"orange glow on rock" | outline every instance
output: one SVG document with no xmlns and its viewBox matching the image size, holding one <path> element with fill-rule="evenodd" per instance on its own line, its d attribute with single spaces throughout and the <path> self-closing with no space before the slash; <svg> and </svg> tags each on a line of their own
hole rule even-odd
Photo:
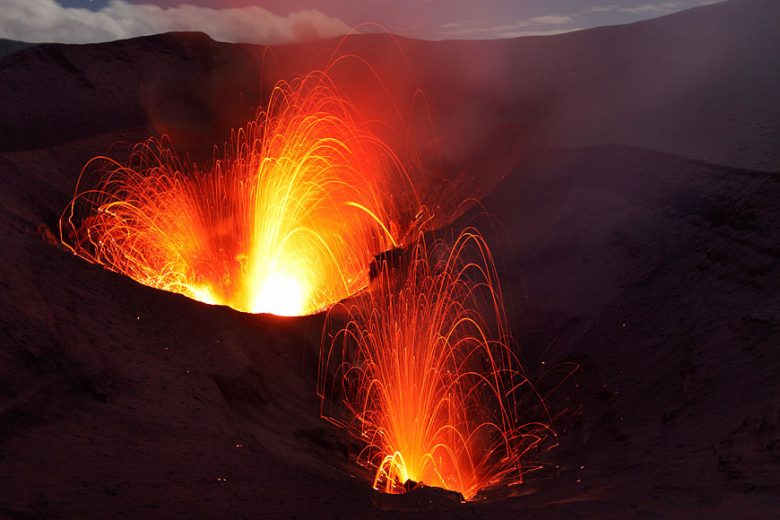
<svg viewBox="0 0 780 520">
<path fill-rule="evenodd" d="M 476 500 L 488 493 L 504 491 L 523 482 L 524 474 L 534 468 L 524 460 L 530 453 L 555 440 L 547 411 L 510 346 L 499 285 L 490 252 L 480 234 L 469 228 L 450 246 L 439 240 L 429 247 L 422 236 L 409 248 L 405 259 L 379 267 L 379 275 L 366 292 L 332 309 L 330 330 L 339 330 L 323 342 L 320 364 L 318 392 L 321 398 L 323 418 L 348 431 L 362 449 L 356 460 L 374 473 L 373 487 L 388 493 L 404 493 L 408 480 L 459 492 L 467 500 Z"/>
<path fill-rule="evenodd" d="M 397 244 L 408 219 L 417 209 L 416 195 L 403 165 L 393 151 L 374 135 L 350 103 L 341 96 L 326 74 L 317 72 L 292 82 L 277 84 L 265 109 L 243 128 L 233 132 L 221 159 L 205 170 L 181 160 L 166 137 L 137 145 L 125 165 L 104 157 L 94 158 L 84 169 L 72 201 L 63 214 L 60 225 L 62 242 L 79 256 L 153 287 L 179 293 L 207 303 L 228 305 L 241 311 L 296 315 L 309 314 L 325 308 L 367 286 L 367 268 L 374 255 Z M 86 173 L 100 175 L 95 188 L 83 189 Z M 399 206 L 400 197 L 388 195 L 395 190 L 411 202 L 408 209 Z"/>
</svg>

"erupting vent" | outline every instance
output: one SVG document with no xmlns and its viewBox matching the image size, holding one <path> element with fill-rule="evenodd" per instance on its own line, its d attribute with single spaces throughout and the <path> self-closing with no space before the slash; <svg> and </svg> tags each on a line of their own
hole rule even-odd
<svg viewBox="0 0 780 520">
<path fill-rule="evenodd" d="M 341 97 L 325 73 L 312 73 L 297 82 L 277 84 L 265 109 L 243 128 L 233 133 L 222 158 L 204 171 L 179 159 L 169 141 L 152 139 L 135 147 L 126 165 L 102 156 L 93 159 L 84 169 L 72 201 L 64 213 L 60 225 L 62 242 L 76 254 L 149 286 L 180 293 L 207 303 L 228 305 L 241 311 L 296 315 L 309 314 L 329 306 L 368 285 L 368 267 L 375 254 L 397 245 L 399 233 L 405 232 L 404 211 L 388 193 L 399 190 L 414 208 L 417 199 L 405 168 L 393 151 L 374 135 L 351 104 Z M 99 176 L 96 188 L 84 188 L 86 174 Z"/>
<path fill-rule="evenodd" d="M 456 491 L 469 501 L 523 482 L 533 451 L 556 444 L 546 409 L 512 349 L 492 256 L 481 236 L 474 229 L 465 230 L 451 245 L 442 241 L 426 244 L 423 228 L 430 222 L 404 164 L 388 145 L 379 139 L 324 73 L 313 73 L 297 81 L 279 83 L 258 118 L 232 134 L 223 155 L 206 170 L 179 159 L 168 139 L 150 140 L 135 147 L 126 165 L 98 156 L 84 167 L 72 201 L 60 220 L 62 242 L 77 255 L 153 287 L 180 293 L 204 302 L 227 305 L 245 311 L 299 316 L 330 307 L 346 312 L 330 312 L 326 330 L 334 332 L 322 345 L 318 386 L 323 417 L 350 433 L 362 447 L 357 460 L 374 473 L 373 487 L 389 493 L 403 493 L 411 481 Z"/>
<path fill-rule="evenodd" d="M 441 240 L 428 247 L 422 235 L 410 248 L 407 258 L 395 267 L 383 262 L 370 289 L 353 302 L 334 307 L 347 313 L 346 325 L 337 325 L 343 312 L 332 312 L 331 327 L 339 330 L 324 344 L 320 359 L 319 391 L 323 417 L 349 432 L 363 448 L 357 460 L 375 473 L 374 488 L 390 493 L 403 493 L 409 480 L 460 492 L 466 500 L 478 499 L 480 494 L 522 483 L 524 474 L 535 467 L 524 462 L 531 452 L 556 444 L 548 413 L 512 349 L 505 321 L 502 298 L 490 252 L 481 236 L 473 228 L 463 232 L 451 247 Z"/>
</svg>

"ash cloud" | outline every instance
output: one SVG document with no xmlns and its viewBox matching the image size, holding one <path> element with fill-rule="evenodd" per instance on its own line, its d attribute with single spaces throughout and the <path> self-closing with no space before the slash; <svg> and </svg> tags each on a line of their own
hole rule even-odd
<svg viewBox="0 0 780 520">
<path fill-rule="evenodd" d="M 258 6 L 216 9 L 184 4 L 169 8 L 146 4 L 132 4 L 122 0 L 112 0 L 104 7 L 96 11 L 80 8 L 63 7 L 54 0 L 4 0 L 0 5 L 0 38 L 33 42 L 89 43 L 115 40 L 172 31 L 203 31 L 218 41 L 270 44 L 282 44 L 340 36 L 350 31 L 350 27 L 342 21 L 316 10 L 299 10 L 282 17 Z"/>
</svg>

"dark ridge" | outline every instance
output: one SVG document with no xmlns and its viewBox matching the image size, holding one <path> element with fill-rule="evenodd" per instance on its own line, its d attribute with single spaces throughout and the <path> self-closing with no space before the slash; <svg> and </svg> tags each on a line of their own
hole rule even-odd
<svg viewBox="0 0 780 520">
<path fill-rule="evenodd" d="M 34 47 L 40 44 L 9 40 L 0 38 L 0 58 L 5 56 L 27 48 Z"/>
<path fill-rule="evenodd" d="M 410 88 L 399 79 L 409 75 L 408 63 L 416 76 L 415 85 L 427 93 L 436 128 L 444 142 L 451 142 L 456 158 L 461 150 L 458 140 L 470 140 L 476 147 L 500 138 L 513 139 L 520 149 L 530 145 L 564 148 L 617 144 L 651 149 L 743 169 L 780 171 L 780 122 L 780 96 L 775 95 L 780 84 L 780 31 L 776 31 L 780 3 L 769 0 L 733 0 L 633 24 L 598 28 L 554 36 L 487 41 L 421 41 L 374 34 L 349 37 L 341 48 L 384 70 L 388 89 L 399 96 Z M 39 46 L 0 59 L 0 151 L 33 149 L 105 132 L 141 126 L 176 134 L 188 149 L 208 150 L 224 140 L 229 129 L 243 124 L 262 99 L 262 93 L 276 77 L 288 79 L 324 62 L 341 39 L 276 47 L 268 54 L 263 46 L 216 42 L 203 33 L 170 33 L 99 44 Z M 341 77 L 345 84 L 359 84 L 368 79 L 352 69 Z M 486 133 L 479 123 L 482 118 L 494 121 L 494 134 Z M 409 61 L 397 55 L 399 45 Z"/>
</svg>

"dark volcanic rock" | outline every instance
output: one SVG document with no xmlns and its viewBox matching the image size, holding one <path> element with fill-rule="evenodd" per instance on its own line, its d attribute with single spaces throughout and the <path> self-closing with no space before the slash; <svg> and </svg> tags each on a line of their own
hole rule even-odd
<svg viewBox="0 0 780 520">
<path fill-rule="evenodd" d="M 511 327 L 529 371 L 555 413 L 560 444 L 509 498 L 464 505 L 443 491 L 422 487 L 399 497 L 376 496 L 365 473 L 354 463 L 354 447 L 320 417 L 315 385 L 323 316 L 289 319 L 244 314 L 150 289 L 73 257 L 56 244 L 57 221 L 85 161 L 120 141 L 134 142 L 154 132 L 174 131 L 186 149 L 206 156 L 263 96 L 263 85 L 296 69 L 333 42 L 277 49 L 277 71 L 260 79 L 259 47 L 220 44 L 200 35 L 167 35 L 87 46 L 42 45 L 0 58 L 0 516 L 18 518 L 198 517 L 203 518 L 680 518 L 775 518 L 780 510 L 779 411 L 780 180 L 777 1 L 735 0 L 656 20 L 553 37 L 491 42 L 402 42 L 428 96 L 436 125 L 451 148 L 435 184 L 446 187 L 459 174 L 483 190 L 498 185 L 482 202 L 482 212 L 465 214 L 456 226 L 476 222 L 488 237 L 500 271 Z M 347 44 L 389 67 L 378 36 L 366 35 Z"/>
<path fill-rule="evenodd" d="M 9 40 L 0 38 L 0 57 L 31 47 L 38 44 Z"/>
<path fill-rule="evenodd" d="M 402 494 L 389 494 L 377 492 L 372 493 L 372 503 L 380 509 L 386 511 L 410 512 L 419 514 L 432 511 L 448 511 L 463 507 L 464 501 L 461 494 L 439 488 L 431 487 L 408 480 L 405 485 L 406 492 Z"/>
<path fill-rule="evenodd" d="M 519 146 L 577 147 L 616 144 L 652 149 L 723 165 L 769 171 L 780 171 L 780 97 L 775 94 L 780 88 L 780 30 L 780 3 L 773 0 L 734 0 L 624 26 L 604 27 L 556 36 L 493 41 L 425 42 L 374 35 L 353 36 L 341 49 L 362 57 L 383 72 L 384 80 L 404 113 L 417 86 L 427 92 L 439 135 L 446 141 L 456 141 L 450 153 L 461 167 L 471 154 L 482 159 L 467 166 L 469 173 L 495 158 L 495 141 L 508 138 Z M 267 54 L 265 47 L 215 42 L 201 33 L 173 33 L 95 45 L 40 45 L 0 59 L 0 150 L 30 149 L 106 131 L 153 123 L 158 131 L 176 134 L 188 150 L 223 142 L 227 129 L 241 124 L 275 79 L 307 71 L 312 64 L 324 66 L 331 50 L 342 41 L 279 47 Z M 372 85 L 370 74 L 345 66 L 342 84 Z M 409 64 L 417 82 L 403 81 L 410 76 Z M 369 96 L 371 88 L 355 89 Z"/>
</svg>

